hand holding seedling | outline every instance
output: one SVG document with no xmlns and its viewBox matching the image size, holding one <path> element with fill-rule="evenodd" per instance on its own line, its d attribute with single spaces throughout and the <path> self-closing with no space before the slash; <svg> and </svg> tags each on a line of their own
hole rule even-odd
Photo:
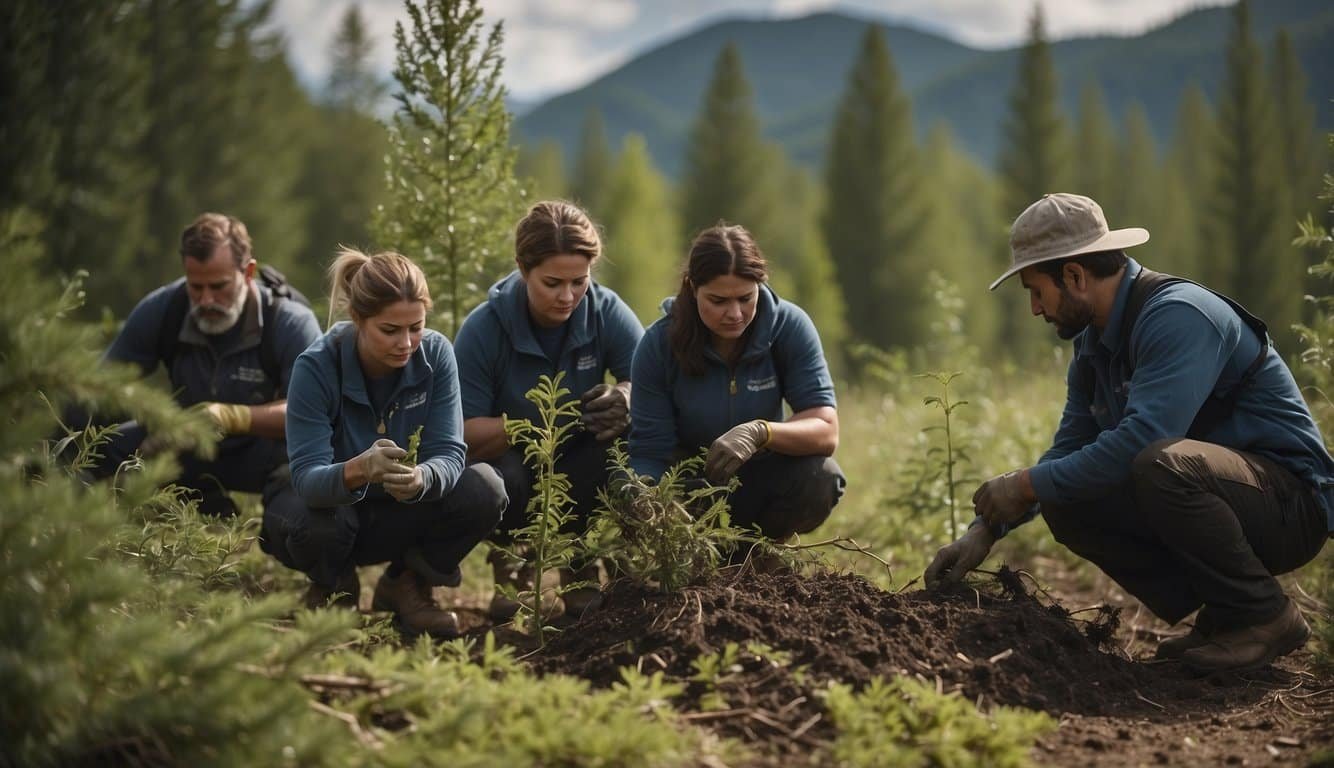
<svg viewBox="0 0 1334 768">
<path fill-rule="evenodd" d="M 985 522 L 989 525 L 1009 524 L 1017 521 L 1025 515 L 1032 504 L 1037 500 L 1029 482 L 1026 470 L 1014 470 L 992 478 L 981 485 L 974 494 L 973 499 L 976 513 L 984 518 Z"/>
<path fill-rule="evenodd" d="M 401 464 L 400 460 L 407 455 L 406 451 L 387 438 L 382 438 L 375 441 L 373 445 L 357 457 L 367 481 L 373 483 L 386 483 L 386 479 L 393 478 L 412 473 L 412 469 Z"/>
<path fill-rule="evenodd" d="M 627 381 L 611 386 L 603 382 L 591 388 L 581 396 L 582 413 L 579 420 L 588 431 L 595 433 L 595 438 L 599 441 L 609 440 L 623 433 L 629 425 L 630 383 Z"/>
<path fill-rule="evenodd" d="M 716 439 L 709 448 L 705 463 L 705 476 L 712 484 L 723 484 L 734 475 L 746 461 L 750 460 L 758 451 L 769 443 L 772 435 L 771 428 L 767 421 L 758 419 L 737 425 Z"/>
</svg>

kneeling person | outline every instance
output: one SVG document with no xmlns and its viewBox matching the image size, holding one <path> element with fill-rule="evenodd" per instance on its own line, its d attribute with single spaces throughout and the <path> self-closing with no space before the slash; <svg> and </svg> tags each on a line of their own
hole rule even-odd
<svg viewBox="0 0 1334 768">
<path fill-rule="evenodd" d="M 634 472 L 658 480 L 669 465 L 708 446 L 705 474 L 713 483 L 724 483 L 736 474 L 741 486 L 730 498 L 732 523 L 741 528 L 757 528 L 765 537 L 780 541 L 813 530 L 827 519 L 847 483 L 832 455 L 837 447 L 839 430 L 834 389 L 816 329 L 804 310 L 778 297 L 767 284 L 767 264 L 757 244 L 744 227 L 719 225 L 702 231 L 693 241 L 678 295 L 663 302 L 665 316 L 650 326 L 636 351 L 632 377 L 636 394 L 631 413 L 630 463 Z M 783 401 L 791 407 L 792 416 L 783 419 Z"/>
<path fill-rule="evenodd" d="M 339 322 L 298 359 L 292 377 L 287 430 L 293 485 L 303 504 L 278 507 L 281 514 L 265 514 L 262 547 L 288 566 L 307 573 L 312 583 L 307 602 L 317 605 L 340 593 L 354 597 L 360 592 L 354 566 L 389 562 L 374 591 L 374 607 L 395 612 L 398 627 L 407 635 L 455 636 L 459 631 L 457 615 L 438 606 L 431 595 L 433 586 L 458 586 L 461 560 L 493 530 L 507 503 L 499 474 L 485 464 L 466 467 L 456 363 L 451 345 L 443 335 L 424 327 L 431 301 L 424 276 L 417 266 L 398 253 L 363 254 L 344 250 L 331 268 L 334 308 L 345 306 L 352 322 Z M 414 432 L 421 438 L 415 463 L 404 461 Z"/>
<path fill-rule="evenodd" d="M 510 446 L 503 425 L 503 416 L 540 422 L 537 407 L 525 397 L 543 375 L 565 374 L 561 384 L 580 398 L 584 430 L 573 433 L 561 447 L 555 469 L 570 478 L 574 530 L 582 532 L 608 478 L 608 447 L 630 426 L 631 360 L 644 329 L 628 306 L 611 290 L 594 282 L 591 273 L 602 252 L 598 231 L 582 209 L 565 201 L 546 201 L 535 204 L 515 228 L 516 270 L 490 288 L 487 301 L 468 314 L 457 335 L 465 435 L 470 460 L 488 462 L 503 475 L 510 505 L 493 538 L 499 544 L 510 544 L 513 531 L 528 524 L 528 504 L 535 479 L 521 448 Z M 529 566 L 515 567 L 496 549 L 490 555 L 497 583 L 521 588 L 532 583 Z M 577 617 L 599 602 L 599 589 L 587 586 L 564 592 L 565 614 Z M 593 561 L 560 570 L 563 584 L 598 582 L 597 564 Z M 509 619 L 519 606 L 498 590 L 490 603 L 490 615 L 497 620 Z M 617 383 L 604 383 L 609 374 Z"/>
<path fill-rule="evenodd" d="M 1255 668 L 1302 646 L 1311 630 L 1274 577 L 1313 560 L 1334 528 L 1334 462 L 1289 370 L 1270 343 L 1263 323 L 1233 301 L 1195 283 L 1150 272 L 1125 255 L 1123 249 L 1148 241 L 1148 232 L 1138 228 L 1110 231 L 1098 203 L 1080 195 L 1054 194 L 1033 203 L 1014 223 L 1010 240 L 1014 264 L 991 287 L 1017 272 L 1029 294 L 1032 313 L 1055 325 L 1061 338 L 1075 340 L 1064 411 L 1052 445 L 1035 466 L 1010 472 L 983 483 L 974 498 L 979 515 L 965 535 L 940 551 L 926 573 L 927 585 L 954 581 L 983 561 L 996 539 L 1040 511 L 1056 539 L 1099 567 L 1164 621 L 1175 624 L 1199 609 L 1190 633 L 1161 643 L 1157 653 L 1202 671 Z"/>
</svg>

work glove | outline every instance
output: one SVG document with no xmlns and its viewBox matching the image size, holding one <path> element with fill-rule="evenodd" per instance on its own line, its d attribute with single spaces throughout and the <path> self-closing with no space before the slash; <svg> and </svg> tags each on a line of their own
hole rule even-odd
<svg viewBox="0 0 1334 768">
<path fill-rule="evenodd" d="M 707 453 L 704 472 L 707 479 L 715 485 L 720 485 L 728 481 L 740 468 L 740 467 L 771 441 L 771 429 L 767 421 L 758 419 L 739 424 L 714 440 Z"/>
<path fill-rule="evenodd" d="M 994 543 L 995 537 L 985 525 L 974 525 L 959 538 L 939 550 L 924 573 L 924 578 L 927 588 L 932 589 L 948 585 L 956 582 L 979 565 L 985 559 Z"/>
<path fill-rule="evenodd" d="M 411 466 L 408 473 L 389 475 L 383 479 L 383 486 L 388 493 L 399 502 L 405 502 L 415 499 L 420 496 L 424 488 L 424 479 L 422 470 L 420 466 Z"/>
<path fill-rule="evenodd" d="M 580 398 L 582 409 L 580 421 L 589 432 L 593 432 L 597 441 L 609 440 L 623 433 L 629 425 L 630 420 L 629 409 L 630 405 L 628 387 L 622 385 L 610 386 L 605 383 L 600 383 L 584 393 Z"/>
<path fill-rule="evenodd" d="M 1013 523 L 1021 519 L 1032 505 L 1032 501 L 1024 495 L 1022 480 L 1022 470 L 1014 470 L 987 480 L 977 489 L 972 498 L 976 513 L 984 518 L 985 523 L 990 526 Z"/>
<path fill-rule="evenodd" d="M 237 404 L 214 402 L 202 402 L 194 406 L 197 410 L 208 415 L 222 435 L 238 435 L 250 433 L 252 413 L 249 406 L 242 404 Z"/>
<path fill-rule="evenodd" d="M 407 481 L 401 476 L 411 474 L 414 468 L 402 465 L 399 460 L 406 456 L 406 450 L 398 446 L 390 439 L 382 438 L 375 441 L 372 446 L 357 457 L 360 462 L 369 482 L 385 484 L 387 479 L 395 483 L 402 483 Z"/>
</svg>

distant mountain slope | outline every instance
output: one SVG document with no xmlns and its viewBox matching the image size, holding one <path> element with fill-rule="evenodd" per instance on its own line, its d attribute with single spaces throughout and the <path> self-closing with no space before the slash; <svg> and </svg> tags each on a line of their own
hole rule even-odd
<svg viewBox="0 0 1334 768">
<path fill-rule="evenodd" d="M 538 104 L 517 120 L 515 134 L 524 143 L 555 139 L 573 159 L 580 128 L 589 107 L 600 108 L 614 147 L 628 131 L 643 133 L 659 167 L 674 175 L 679 171 L 684 143 L 717 54 L 728 41 L 736 42 L 755 93 L 766 134 L 783 144 L 796 160 L 815 168 L 824 161 L 824 145 L 835 107 L 867 23 L 866 19 L 829 12 L 798 19 L 725 21 L 693 32 L 645 53 L 589 85 Z M 1224 51 L 1231 23 L 1230 8 L 1209 8 L 1192 12 L 1138 37 L 1098 37 L 1059 41 L 1052 46 L 1067 114 L 1074 116 L 1080 90 L 1090 80 L 1101 84 L 1113 115 L 1119 118 L 1129 103 L 1142 102 L 1160 139 L 1170 136 L 1181 90 L 1193 79 L 1213 98 L 1224 76 Z M 903 84 L 911 92 L 916 123 L 923 129 L 938 120 L 947 121 L 964 147 L 988 163 L 996 154 L 1018 50 L 982 51 L 906 27 L 882 25 Z M 1334 0 L 1265 0 L 1252 3 L 1253 31 L 1268 52 L 1277 29 L 1287 28 L 1302 62 L 1322 129 L 1334 131 Z"/>
</svg>

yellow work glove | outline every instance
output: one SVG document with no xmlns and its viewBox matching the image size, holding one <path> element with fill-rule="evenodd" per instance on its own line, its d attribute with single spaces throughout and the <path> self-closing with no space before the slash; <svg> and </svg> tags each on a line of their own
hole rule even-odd
<svg viewBox="0 0 1334 768">
<path fill-rule="evenodd" d="M 252 416 L 250 407 L 246 405 L 214 402 L 202 402 L 197 407 L 211 418 L 221 433 L 225 435 L 237 435 L 248 434 L 251 428 Z"/>
</svg>

